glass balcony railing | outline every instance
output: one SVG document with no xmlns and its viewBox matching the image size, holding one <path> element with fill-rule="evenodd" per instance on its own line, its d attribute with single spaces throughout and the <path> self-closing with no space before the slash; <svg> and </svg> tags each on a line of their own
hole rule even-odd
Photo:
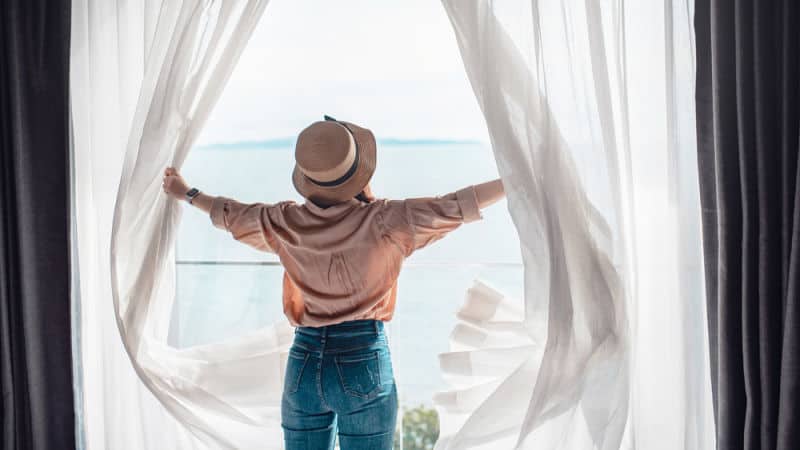
<svg viewBox="0 0 800 450">
<path fill-rule="evenodd" d="M 438 418 L 431 400 L 433 393 L 446 387 L 439 373 L 438 354 L 448 351 L 448 337 L 457 321 L 455 313 L 461 306 L 466 292 L 476 278 L 487 281 L 508 295 L 522 298 L 523 264 L 512 262 L 429 262 L 405 262 L 399 281 L 397 305 L 393 318 L 385 324 L 392 355 L 400 406 L 395 448 L 405 450 L 432 449 L 438 433 Z M 178 260 L 177 265 L 177 296 L 169 341 L 176 347 L 185 347 L 224 339 L 284 319 L 281 298 L 282 267 L 278 261 L 244 261 Z"/>
</svg>

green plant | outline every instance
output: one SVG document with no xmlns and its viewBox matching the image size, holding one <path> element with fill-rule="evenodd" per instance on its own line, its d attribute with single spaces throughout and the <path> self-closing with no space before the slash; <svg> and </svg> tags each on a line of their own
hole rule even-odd
<svg viewBox="0 0 800 450">
<path fill-rule="evenodd" d="M 432 450 L 439 435 L 439 420 L 437 412 L 434 408 L 429 408 L 422 404 L 413 408 L 403 407 L 402 420 L 402 448 L 400 429 L 396 431 L 394 439 L 394 450 Z"/>
</svg>

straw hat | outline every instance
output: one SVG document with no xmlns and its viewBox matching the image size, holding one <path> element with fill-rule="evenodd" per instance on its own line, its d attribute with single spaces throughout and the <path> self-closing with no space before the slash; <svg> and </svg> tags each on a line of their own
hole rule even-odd
<svg viewBox="0 0 800 450">
<path fill-rule="evenodd" d="M 299 193 L 310 200 L 328 203 L 338 203 L 355 197 L 368 183 L 374 173 L 376 162 L 376 142 L 372 131 L 349 122 L 340 121 L 325 115 L 325 120 L 312 123 L 299 134 L 295 148 L 295 165 L 292 176 L 293 184 Z"/>
</svg>

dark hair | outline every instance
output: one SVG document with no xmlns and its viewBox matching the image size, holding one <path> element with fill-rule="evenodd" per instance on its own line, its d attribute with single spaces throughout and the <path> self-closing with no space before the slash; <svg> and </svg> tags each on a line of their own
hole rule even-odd
<svg viewBox="0 0 800 450">
<path fill-rule="evenodd" d="M 365 203 L 370 203 L 370 199 L 368 198 L 367 197 L 364 191 L 362 189 L 362 191 L 358 193 L 355 197 L 357 199 Z"/>
<path fill-rule="evenodd" d="M 366 196 L 365 192 L 363 190 L 357 194 L 354 198 L 355 198 L 365 203 L 371 203 L 370 199 Z M 307 199 L 319 207 L 323 208 L 323 209 L 334 205 L 332 204 L 326 204 L 315 201 L 311 199 Z"/>
</svg>

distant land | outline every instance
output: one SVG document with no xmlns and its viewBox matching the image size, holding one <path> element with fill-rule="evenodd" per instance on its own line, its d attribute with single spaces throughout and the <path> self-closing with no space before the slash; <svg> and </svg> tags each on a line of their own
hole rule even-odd
<svg viewBox="0 0 800 450">
<path fill-rule="evenodd" d="M 297 137 L 288 137 L 284 138 L 279 138 L 263 140 L 252 140 L 232 142 L 212 143 L 198 144 L 194 148 L 199 150 L 206 149 L 213 149 L 217 150 L 227 148 L 234 148 L 239 149 L 248 148 L 271 149 L 283 149 L 294 146 Z M 467 144 L 472 145 L 489 144 L 476 140 L 457 140 L 435 139 L 420 138 L 416 139 L 384 138 L 377 140 L 378 145 L 404 146 L 431 145 L 462 145 Z"/>
</svg>

